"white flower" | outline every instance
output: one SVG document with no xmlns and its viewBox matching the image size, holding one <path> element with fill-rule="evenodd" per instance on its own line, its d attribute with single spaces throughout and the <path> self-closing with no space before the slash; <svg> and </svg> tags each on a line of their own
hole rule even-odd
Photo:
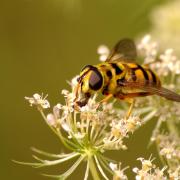
<svg viewBox="0 0 180 180">
<path fill-rule="evenodd" d="M 152 162 L 154 159 L 151 159 L 151 155 L 150 158 L 147 160 L 146 160 L 143 158 L 138 158 L 137 160 L 141 161 L 142 165 L 142 170 L 147 172 L 148 171 L 154 167 L 155 167 Z"/>
<path fill-rule="evenodd" d="M 140 55 L 144 57 L 144 64 L 146 64 L 154 62 L 156 59 L 158 51 L 158 46 L 157 42 L 153 42 L 151 39 L 151 36 L 149 35 L 145 35 L 147 36 L 144 36 L 140 42 L 137 47 L 138 50 Z"/>
<path fill-rule="evenodd" d="M 74 137 L 78 138 L 76 139 L 81 139 L 85 137 L 85 133 L 82 133 L 78 132 L 74 134 Z"/>
<path fill-rule="evenodd" d="M 141 121 L 139 117 L 137 116 L 131 116 L 125 121 L 127 121 L 127 125 L 126 125 L 128 132 L 133 132 L 141 125 Z"/>
<path fill-rule="evenodd" d="M 61 92 L 62 96 L 63 94 L 65 98 L 66 97 L 69 95 L 69 91 L 65 89 L 64 88 Z"/>
<path fill-rule="evenodd" d="M 107 58 L 110 52 L 109 48 L 108 47 L 104 45 L 100 45 L 97 50 L 97 53 L 101 56 L 99 57 L 100 61 L 105 61 Z"/>
<path fill-rule="evenodd" d="M 68 125 L 66 121 L 61 121 L 61 125 L 63 129 L 67 132 L 70 132 L 71 130 L 70 126 Z"/>
<path fill-rule="evenodd" d="M 111 132 L 113 136 L 118 137 L 122 137 L 120 136 L 126 137 L 130 131 L 131 132 L 133 133 L 141 124 L 140 122 L 140 118 L 136 116 L 130 116 L 128 119 L 124 118 L 120 120 L 116 119 L 118 120 L 112 120 L 112 123 L 110 124 L 112 128 L 111 127 Z"/>
<path fill-rule="evenodd" d="M 151 155 L 150 158 L 147 160 L 146 160 L 143 158 L 139 158 L 136 160 L 140 160 L 142 164 L 142 167 L 140 168 L 136 167 L 132 169 L 135 174 L 136 172 L 136 180 L 145 180 L 143 179 L 150 180 L 167 180 L 167 178 L 164 173 L 164 172 L 167 168 L 166 166 L 161 169 L 161 170 L 152 163 L 154 159 L 151 159 Z"/>
<path fill-rule="evenodd" d="M 120 165 L 110 162 L 109 165 L 112 170 L 114 173 L 113 180 L 127 180 L 128 178 L 127 177 L 124 173 L 124 171 L 129 167 L 126 167 L 122 169 L 121 168 L 121 163 L 118 164 Z"/>
<path fill-rule="evenodd" d="M 35 105 L 43 109 L 49 108 L 50 106 L 49 101 L 48 103 L 48 99 L 47 101 L 46 99 L 48 95 L 47 94 L 44 98 L 42 93 L 42 95 L 40 95 L 36 93 L 36 94 L 33 95 L 33 97 L 25 97 L 25 99 L 29 101 L 30 105 L 30 106 Z"/>
<path fill-rule="evenodd" d="M 114 171 L 117 170 L 117 164 L 110 162 L 109 164 L 110 168 Z"/>
<path fill-rule="evenodd" d="M 70 80 L 72 81 L 67 81 L 67 82 L 71 87 L 73 92 L 76 87 L 78 83 L 78 81 L 79 75 L 77 75 L 75 76 Z"/>
<path fill-rule="evenodd" d="M 51 126 L 56 126 L 56 120 L 53 114 L 51 113 L 47 115 L 47 123 Z"/>
<path fill-rule="evenodd" d="M 172 49 L 168 49 L 164 52 L 165 53 L 159 56 L 161 57 L 159 57 L 161 61 L 162 62 L 160 62 L 156 65 L 158 66 L 157 69 L 160 69 L 158 70 L 162 72 L 158 72 L 158 74 L 167 76 L 170 73 L 168 72 L 172 72 L 176 74 L 179 74 L 180 70 L 180 60 L 178 59 L 177 58 L 174 54 L 174 50 Z"/>
<path fill-rule="evenodd" d="M 180 138 L 175 136 L 174 134 L 159 134 L 156 139 L 157 139 L 158 145 L 160 149 L 160 155 L 164 157 L 168 160 L 169 160 L 175 164 L 179 162 L 180 160 Z"/>
<path fill-rule="evenodd" d="M 60 110 L 62 109 L 62 105 L 61 104 L 57 104 L 57 105 L 53 107 L 53 113 L 48 114 L 47 117 L 47 123 L 51 126 L 57 127 L 60 122 L 59 123 L 60 119 Z"/>
</svg>

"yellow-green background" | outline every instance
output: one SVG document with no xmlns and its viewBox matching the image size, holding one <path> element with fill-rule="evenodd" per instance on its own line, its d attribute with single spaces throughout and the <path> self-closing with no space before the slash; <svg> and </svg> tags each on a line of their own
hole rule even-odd
<svg viewBox="0 0 180 180">
<path fill-rule="evenodd" d="M 24 96 L 30 96 L 34 93 L 40 92 L 49 93 L 49 99 L 52 105 L 58 102 L 64 102 L 60 93 L 62 89 L 69 88 L 66 82 L 79 72 L 82 67 L 87 64 L 95 64 L 99 61 L 96 52 L 97 46 L 103 43 L 111 46 L 119 39 L 125 37 L 135 38 L 138 34 L 149 32 L 150 27 L 149 14 L 155 6 L 166 2 L 162 0 L 60 0 L 1 0 L 0 5 L 0 76 L 1 87 L 0 100 L 1 107 L 0 130 L 1 143 L 0 148 L 0 180 L 36 180 L 47 179 L 39 175 L 39 172 L 47 172 L 46 169 L 42 170 L 38 170 L 15 164 L 10 160 L 14 159 L 24 161 L 32 161 L 30 147 L 34 146 L 47 151 L 57 153 L 64 151 L 64 149 L 53 134 L 43 122 L 41 117 L 35 109 L 29 107 L 28 103 L 24 101 Z M 123 166 L 133 165 L 137 165 L 136 158 L 142 156 L 148 158 L 152 150 L 155 155 L 155 148 L 147 149 L 149 139 L 154 122 L 150 123 L 133 135 L 129 140 L 129 149 L 125 152 L 118 152 L 108 153 L 109 156 L 121 161 Z M 76 176 L 82 179 L 82 169 L 78 169 L 70 179 Z M 65 165 L 60 166 L 55 171 L 56 173 L 61 172 L 70 164 L 65 162 Z M 126 172 L 131 175 L 131 169 Z"/>
</svg>

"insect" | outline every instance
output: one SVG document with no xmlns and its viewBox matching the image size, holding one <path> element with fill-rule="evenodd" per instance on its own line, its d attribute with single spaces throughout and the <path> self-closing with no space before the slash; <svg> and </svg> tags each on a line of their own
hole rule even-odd
<svg viewBox="0 0 180 180">
<path fill-rule="evenodd" d="M 111 51 L 105 62 L 95 65 L 88 65 L 83 68 L 78 79 L 78 84 L 75 90 L 75 96 L 76 94 L 75 102 L 77 106 L 81 107 L 86 105 L 88 101 L 92 94 L 99 92 L 106 96 L 99 104 L 103 102 L 107 101 L 112 97 L 122 100 L 130 101 L 131 105 L 127 114 L 128 117 L 132 110 L 134 102 L 134 97 L 139 97 L 152 95 L 156 95 L 161 96 L 169 100 L 180 102 L 180 95 L 161 86 L 160 78 L 146 65 L 140 65 L 135 61 L 137 58 L 137 53 L 135 43 L 130 39 L 122 39 L 117 43 Z"/>
</svg>

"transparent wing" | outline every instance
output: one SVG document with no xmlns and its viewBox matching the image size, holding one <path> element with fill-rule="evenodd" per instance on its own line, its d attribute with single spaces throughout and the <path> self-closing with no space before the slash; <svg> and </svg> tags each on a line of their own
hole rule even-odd
<svg viewBox="0 0 180 180">
<path fill-rule="evenodd" d="M 143 84 L 139 82 L 118 82 L 119 86 L 121 86 L 131 88 L 139 89 L 152 94 L 157 94 L 155 95 L 161 96 L 169 100 L 176 101 L 176 102 L 180 102 L 180 95 L 174 92 L 163 87 L 157 86 L 153 84 Z"/>
<path fill-rule="evenodd" d="M 117 61 L 126 61 L 131 60 L 131 61 L 136 59 L 137 55 L 136 47 L 134 41 L 130 39 L 125 38 L 125 39 L 120 40 L 114 47 L 111 51 L 109 55 L 106 60 L 106 62 Z"/>
</svg>

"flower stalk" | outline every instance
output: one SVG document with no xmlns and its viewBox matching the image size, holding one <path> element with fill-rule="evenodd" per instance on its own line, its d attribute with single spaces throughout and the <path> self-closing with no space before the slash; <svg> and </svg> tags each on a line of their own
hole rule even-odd
<svg viewBox="0 0 180 180">
<path fill-rule="evenodd" d="M 94 180 L 100 180 L 100 178 L 96 168 L 95 163 L 92 156 L 88 157 L 89 166 L 91 174 Z"/>
</svg>

